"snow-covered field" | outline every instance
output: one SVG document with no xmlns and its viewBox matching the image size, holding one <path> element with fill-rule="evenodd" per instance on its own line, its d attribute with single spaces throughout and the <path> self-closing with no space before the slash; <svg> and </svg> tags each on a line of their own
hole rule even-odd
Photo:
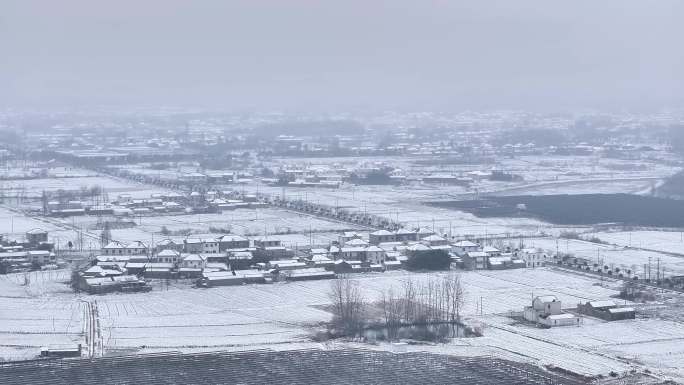
<svg viewBox="0 0 684 385">
<path fill-rule="evenodd" d="M 54 231 L 58 229 L 58 227 L 48 224 L 43 221 L 28 217 L 19 212 L 12 211 L 4 207 L 0 207 L 0 234 L 22 234 L 29 230 L 36 228 L 41 228 L 47 231 Z"/>
<path fill-rule="evenodd" d="M 634 247 L 654 250 L 671 253 L 684 254 L 684 232 L 676 231 L 645 231 L 600 232 L 594 235 L 606 242 L 622 246 Z"/>
<path fill-rule="evenodd" d="M 328 303 L 329 281 L 319 281 L 195 289 L 182 282 L 172 282 L 170 286 L 158 285 L 149 293 L 122 295 L 87 296 L 74 294 L 61 282 L 67 279 L 68 271 L 32 273 L 26 286 L 23 274 L 0 276 L 0 356 L 6 359 L 28 358 L 37 354 L 41 346 L 72 346 L 83 341 L 83 300 L 94 303 L 98 310 L 101 340 L 105 354 L 178 350 L 184 351 L 253 349 L 273 347 L 279 349 L 296 348 L 313 344 L 309 338 L 313 327 L 330 319 L 330 314 L 318 307 Z M 519 311 L 530 302 L 534 295 L 551 294 L 557 296 L 568 309 L 583 301 L 608 298 L 616 293 L 618 283 L 608 280 L 605 286 L 599 286 L 594 278 L 544 268 L 508 271 L 463 272 L 462 277 L 468 294 L 463 314 L 468 322 L 483 324 L 485 336 L 481 338 L 461 339 L 443 345 L 421 346 L 416 349 L 453 354 L 490 354 L 542 364 L 552 364 L 587 374 L 605 374 L 612 370 L 623 372 L 635 367 L 684 378 L 678 368 L 684 367 L 684 350 L 681 343 L 684 327 L 678 322 L 654 318 L 609 323 L 587 318 L 581 326 L 545 330 L 518 324 L 506 316 L 511 311 Z M 377 300 L 384 289 L 400 286 L 404 279 L 425 280 L 430 275 L 421 273 L 389 272 L 356 276 L 367 300 Z M 483 305 L 483 314 L 477 313 L 480 300 Z M 390 345 L 378 345 L 380 349 L 391 349 Z"/>
<path fill-rule="evenodd" d="M 67 285 L 63 284 L 69 277 L 69 271 L 55 271 L 33 272 L 25 274 L 0 275 L 0 358 L 14 360 L 33 358 L 40 353 L 41 346 L 50 346 L 54 348 L 74 348 L 83 341 L 82 318 L 82 304 Z"/>
</svg>

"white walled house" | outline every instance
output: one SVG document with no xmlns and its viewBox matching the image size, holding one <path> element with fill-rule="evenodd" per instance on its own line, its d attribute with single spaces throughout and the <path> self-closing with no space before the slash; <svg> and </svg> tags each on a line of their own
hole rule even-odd
<svg viewBox="0 0 684 385">
<path fill-rule="evenodd" d="M 581 321 L 580 317 L 573 314 L 563 312 L 561 303 L 554 295 L 547 295 L 543 296 L 536 296 L 532 302 L 532 306 L 525 307 L 523 314 L 525 320 L 539 324 L 546 327 L 567 326 L 571 326 L 580 325 Z"/>
<path fill-rule="evenodd" d="M 113 241 L 108 244 L 102 248 L 102 253 L 105 255 L 146 255 L 148 251 L 147 245 L 140 241 L 136 241 L 128 244 L 116 241 Z"/>
<path fill-rule="evenodd" d="M 459 256 L 463 256 L 469 253 L 481 251 L 480 245 L 476 243 L 466 240 L 465 240 L 454 243 L 452 246 L 452 252 Z"/>
<path fill-rule="evenodd" d="M 206 266 L 206 261 L 204 257 L 198 254 L 190 254 L 182 257 L 182 261 L 181 264 L 182 268 L 195 269 L 202 269 Z"/>
<path fill-rule="evenodd" d="M 375 264 L 379 264 L 384 262 L 386 257 L 386 252 L 382 248 L 375 246 L 371 246 L 366 249 L 366 258 L 365 260 L 371 263 Z"/>
<path fill-rule="evenodd" d="M 219 242 L 215 240 L 203 240 L 202 243 L 202 253 L 205 254 L 215 254 L 219 253 Z"/>
<path fill-rule="evenodd" d="M 397 230 L 394 235 L 395 235 L 395 241 L 400 242 L 412 242 L 417 241 L 417 233 L 414 231 L 402 228 L 402 229 Z"/>
<path fill-rule="evenodd" d="M 523 260 L 528 268 L 541 267 L 545 266 L 549 260 L 549 256 L 541 250 L 532 248 L 527 248 L 517 251 L 515 254 L 517 258 Z"/>
<path fill-rule="evenodd" d="M 340 253 L 340 257 L 345 260 L 364 260 L 366 256 L 366 246 L 354 246 L 346 247 L 346 246 L 341 248 Z"/>
<path fill-rule="evenodd" d="M 346 243 L 354 239 L 361 239 L 362 237 L 360 233 L 354 232 L 344 232 L 339 238 L 339 244 L 342 246 L 346 245 Z"/>
<path fill-rule="evenodd" d="M 463 258 L 468 268 L 473 269 L 486 269 L 488 266 L 489 255 L 482 251 L 476 251 L 472 252 L 469 252 L 465 254 Z"/>
<path fill-rule="evenodd" d="M 497 248 L 492 246 L 486 246 L 481 250 L 485 253 L 490 257 L 494 257 L 499 256 L 501 255 L 501 251 Z"/>
<path fill-rule="evenodd" d="M 27 252 L 27 258 L 29 262 L 34 263 L 41 265 L 51 264 L 56 262 L 56 258 L 55 254 L 45 250 L 33 250 Z"/>
<path fill-rule="evenodd" d="M 422 238 L 422 242 L 432 247 L 437 246 L 444 246 L 448 245 L 448 241 L 444 238 L 440 236 L 434 234 L 429 236 Z"/>
<path fill-rule="evenodd" d="M 386 230 L 379 230 L 374 232 L 370 233 L 369 238 L 369 243 L 373 245 L 377 245 L 381 243 L 389 242 L 393 242 L 397 239 L 395 233 L 390 232 Z"/>
<path fill-rule="evenodd" d="M 178 251 L 169 249 L 165 249 L 165 250 L 160 251 L 154 259 L 158 262 L 171 263 L 176 264 L 180 262 L 181 260 L 180 254 Z"/>
</svg>

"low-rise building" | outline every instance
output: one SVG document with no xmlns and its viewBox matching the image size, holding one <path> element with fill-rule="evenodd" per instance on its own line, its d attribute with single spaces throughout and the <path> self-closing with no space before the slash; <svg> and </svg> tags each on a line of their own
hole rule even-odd
<svg viewBox="0 0 684 385">
<path fill-rule="evenodd" d="M 462 256 L 463 261 L 465 269 L 476 269 L 476 270 L 488 268 L 489 264 L 489 255 L 482 251 L 475 251 L 473 252 L 469 252 Z"/>
<path fill-rule="evenodd" d="M 421 239 L 421 241 L 427 245 L 432 247 L 439 246 L 444 246 L 448 245 L 448 241 L 444 238 L 440 236 L 434 234 L 429 236 L 428 236 Z"/>
<path fill-rule="evenodd" d="M 417 236 L 418 236 L 417 232 L 416 231 L 408 230 L 410 229 L 400 228 L 402 229 L 398 229 L 395 233 L 395 241 L 400 242 L 413 242 L 418 240 Z"/>
<path fill-rule="evenodd" d="M 540 249 L 530 248 L 527 248 L 516 251 L 514 254 L 516 257 L 524 261 L 525 261 L 526 267 L 532 268 L 545 266 L 550 259 L 548 255 Z"/>
<path fill-rule="evenodd" d="M 608 300 L 602 300 L 598 301 L 589 301 L 584 304 L 578 304 L 578 311 L 583 314 L 609 321 L 623 320 L 630 319 L 635 319 L 636 315 L 635 309 L 631 307 L 618 307 L 615 302 Z"/>
<path fill-rule="evenodd" d="M 218 251 L 221 252 L 232 249 L 245 249 L 250 247 L 250 241 L 248 238 L 238 235 L 231 234 L 229 235 L 223 235 L 217 238 L 219 248 Z"/>
<path fill-rule="evenodd" d="M 488 258 L 488 268 L 491 270 L 498 270 L 506 269 L 525 268 L 525 262 L 512 256 L 511 254 L 503 254 L 499 256 L 493 256 Z"/>
<path fill-rule="evenodd" d="M 365 256 L 364 260 L 369 262 L 373 264 L 380 264 L 385 261 L 386 255 L 386 251 L 381 248 L 377 246 L 369 246 L 365 251 Z"/>
<path fill-rule="evenodd" d="M 153 259 L 156 262 L 173 263 L 171 264 L 177 265 L 181 260 L 181 253 L 175 250 L 166 249 L 159 252 Z"/>
<path fill-rule="evenodd" d="M 468 253 L 476 252 L 481 251 L 480 245 L 476 243 L 466 240 L 456 242 L 452 246 L 452 251 L 459 256 L 463 256 Z"/>
<path fill-rule="evenodd" d="M 290 281 L 316 280 L 327 279 L 334 279 L 336 276 L 334 272 L 327 270 L 323 268 L 303 268 L 305 269 L 300 269 L 289 271 L 285 275 L 285 280 Z"/>
<path fill-rule="evenodd" d="M 37 228 L 33 228 L 25 233 L 27 243 L 32 247 L 38 247 L 42 243 L 48 242 L 48 232 L 44 230 Z"/>
<path fill-rule="evenodd" d="M 131 292 L 143 292 L 150 291 L 151 287 L 143 280 L 134 275 L 125 275 L 101 277 L 89 277 L 81 275 L 75 286 L 80 290 L 86 291 L 90 294 L 102 294 L 114 292 L 122 292 L 126 293 Z"/>
<path fill-rule="evenodd" d="M 27 258 L 30 263 L 42 265 L 51 264 L 56 262 L 56 255 L 50 251 L 44 250 L 31 250 L 27 252 Z"/>
<path fill-rule="evenodd" d="M 369 234 L 369 243 L 372 245 L 377 245 L 381 243 L 390 242 L 394 242 L 396 239 L 396 234 L 383 229 L 373 232 Z"/>
<path fill-rule="evenodd" d="M 125 243 L 116 241 L 112 241 L 106 245 L 102 248 L 102 253 L 105 255 L 146 255 L 148 252 L 148 247 L 142 241 L 137 241 L 129 243 Z"/>
<path fill-rule="evenodd" d="M 579 325 L 581 322 L 581 317 L 568 313 L 563 313 L 561 303 L 555 296 L 549 295 L 543 296 L 536 296 L 532 302 L 532 306 L 525 307 L 523 314 L 524 319 L 544 327 L 569 326 Z"/>
</svg>

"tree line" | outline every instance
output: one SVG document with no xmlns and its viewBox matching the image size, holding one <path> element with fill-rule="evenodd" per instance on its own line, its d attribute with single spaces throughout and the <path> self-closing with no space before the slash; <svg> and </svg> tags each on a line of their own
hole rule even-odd
<svg viewBox="0 0 684 385">
<path fill-rule="evenodd" d="M 397 287 L 390 287 L 382 291 L 379 301 L 371 302 L 364 297 L 359 282 L 347 277 L 342 277 L 331 282 L 329 297 L 332 303 L 333 320 L 331 324 L 335 331 L 334 334 L 348 336 L 360 336 L 366 329 L 382 327 L 386 330 L 388 340 L 398 339 L 401 328 L 417 327 L 424 332 L 423 339 L 431 339 L 442 337 L 429 331 L 430 326 L 449 326 L 455 329 L 455 335 L 458 335 L 461 322 L 461 312 L 465 303 L 466 293 L 461 277 L 456 273 L 450 273 L 445 276 L 435 276 L 419 281 L 408 277 Z"/>
</svg>

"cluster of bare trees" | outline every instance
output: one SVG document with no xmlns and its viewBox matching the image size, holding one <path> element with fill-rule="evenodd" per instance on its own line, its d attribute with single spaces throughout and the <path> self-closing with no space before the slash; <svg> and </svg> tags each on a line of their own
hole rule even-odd
<svg viewBox="0 0 684 385">
<path fill-rule="evenodd" d="M 399 327 L 406 326 L 444 324 L 450 324 L 459 327 L 461 310 L 465 301 L 465 291 L 459 274 L 452 273 L 446 276 L 438 277 L 431 277 L 424 281 L 415 281 L 410 278 L 405 279 L 398 290 L 391 287 L 383 292 L 380 305 L 390 340 L 395 337 Z"/>
<path fill-rule="evenodd" d="M 389 339 L 397 338 L 399 329 L 408 326 L 452 325 L 456 330 L 457 335 L 460 322 L 460 316 L 465 300 L 465 291 L 459 274 L 451 273 L 445 276 L 431 276 L 426 279 L 417 281 L 409 277 L 403 281 L 399 288 L 390 287 L 382 292 L 380 300 L 377 304 L 368 303 L 363 296 L 358 281 L 344 277 L 331 281 L 331 290 L 329 294 L 333 308 L 333 325 L 338 333 L 349 336 L 358 335 L 369 323 L 371 310 L 380 310 L 380 315 L 372 318 L 379 318 L 374 324 L 384 324 Z"/>
<path fill-rule="evenodd" d="M 358 282 L 345 277 L 331 281 L 331 289 L 329 296 L 333 305 L 333 324 L 342 335 L 355 335 L 362 330 L 367 321 L 366 312 L 366 303 L 359 286 Z"/>
</svg>

